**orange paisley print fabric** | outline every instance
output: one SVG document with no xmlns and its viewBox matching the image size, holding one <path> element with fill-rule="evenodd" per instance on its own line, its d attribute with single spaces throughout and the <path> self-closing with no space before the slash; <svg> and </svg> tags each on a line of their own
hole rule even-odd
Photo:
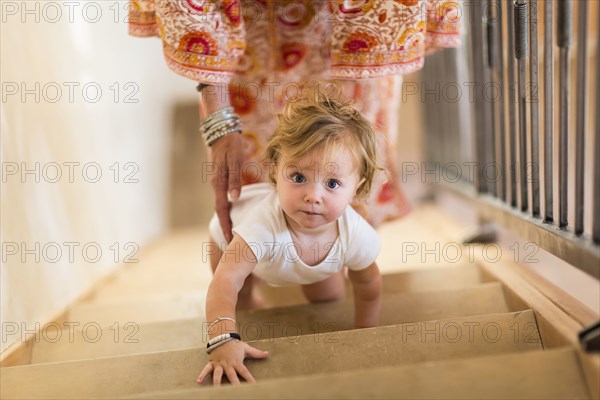
<svg viewBox="0 0 600 400">
<path fill-rule="evenodd" d="M 438 48 L 458 46 L 461 11 L 457 0 L 130 0 L 129 33 L 136 36 L 157 36 L 162 40 L 165 62 L 175 72 L 198 82 L 217 84 L 226 89 L 232 104 L 242 120 L 245 162 L 241 172 L 243 184 L 268 181 L 268 169 L 260 164 L 267 139 L 275 127 L 274 113 L 280 112 L 286 98 L 295 96 L 298 82 L 310 80 L 346 79 L 345 94 L 353 98 L 362 114 L 376 125 L 379 136 L 379 154 L 390 175 L 377 177 L 367 204 L 358 204 L 354 207 L 375 226 L 383 221 L 399 217 L 407 213 L 410 207 L 401 189 L 395 170 L 396 161 L 395 150 L 398 132 L 397 111 L 400 105 L 402 75 L 415 71 L 422 67 L 426 54 Z"/>
<path fill-rule="evenodd" d="M 259 61 L 267 66 L 285 71 L 297 69 L 299 75 L 309 76 L 314 72 L 310 62 L 317 60 L 332 78 L 360 79 L 414 72 L 422 67 L 426 52 L 439 47 L 455 47 L 459 45 L 459 28 L 462 11 L 458 0 L 131 0 L 129 31 L 134 36 L 161 36 L 167 62 L 174 71 L 197 81 L 216 83 L 228 83 L 235 74 L 244 72 L 243 59 L 251 53 L 269 55 Z M 265 51 L 259 48 L 267 46 L 271 49 Z M 262 33 L 252 36 L 252 31 Z"/>
</svg>

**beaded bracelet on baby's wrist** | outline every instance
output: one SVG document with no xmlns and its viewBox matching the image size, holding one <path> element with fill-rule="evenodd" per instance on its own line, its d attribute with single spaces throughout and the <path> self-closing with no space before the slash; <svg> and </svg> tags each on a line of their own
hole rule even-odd
<svg viewBox="0 0 600 400">
<path fill-rule="evenodd" d="M 228 342 L 236 339 L 241 340 L 240 334 L 234 333 L 224 333 L 226 334 L 219 335 L 209 340 L 207 344 L 207 354 L 209 354 L 215 349 L 223 345 Z"/>
<path fill-rule="evenodd" d="M 240 335 L 234 332 L 230 332 L 232 333 L 228 333 L 222 334 L 211 339 L 209 341 L 207 344 L 207 348 L 208 348 L 220 342 L 224 341 L 228 339 L 234 339 L 241 340 L 241 339 Z"/>
</svg>

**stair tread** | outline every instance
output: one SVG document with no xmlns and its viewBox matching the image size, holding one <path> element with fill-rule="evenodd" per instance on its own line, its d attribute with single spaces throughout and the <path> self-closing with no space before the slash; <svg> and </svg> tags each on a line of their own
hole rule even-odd
<svg viewBox="0 0 600 400">
<path fill-rule="evenodd" d="M 403 293 L 436 290 L 448 290 L 465 288 L 480 284 L 482 280 L 479 269 L 474 265 L 462 265 L 460 266 L 417 269 L 394 273 L 383 274 L 383 292 L 387 294 L 396 293 Z M 292 305 L 307 303 L 300 286 L 284 287 L 275 287 L 266 285 L 258 285 L 258 291 L 269 307 Z M 347 284 L 347 292 L 350 296 L 352 292 L 349 281 Z"/>
<path fill-rule="evenodd" d="M 138 323 L 149 323 L 189 318 L 204 318 L 205 290 L 168 293 L 162 293 L 158 295 L 137 297 L 100 302 L 94 301 L 75 305 L 69 312 L 67 320 L 84 324 L 89 322 L 98 324 L 104 327 L 109 327 L 115 324 L 122 324 L 132 321 Z M 480 273 L 478 268 L 474 266 L 460 266 L 462 267 L 431 268 L 383 275 L 383 294 L 414 292 L 428 290 L 439 290 L 456 289 L 475 286 L 481 283 Z M 287 287 L 274 287 L 264 284 L 258 286 L 258 292 L 264 297 L 268 307 L 275 307 L 308 303 L 303 294 L 299 285 Z M 351 297 L 352 291 L 348 281 L 347 293 Z"/>
<path fill-rule="evenodd" d="M 67 321 L 77 322 L 83 325 L 87 323 L 97 324 L 103 327 L 109 327 L 115 324 L 123 324 L 133 321 L 137 323 L 147 323 L 192 318 L 199 318 L 204 317 L 204 307 L 206 296 L 206 290 L 174 293 L 103 303 L 83 303 L 75 306 L 69 311 Z"/>
<path fill-rule="evenodd" d="M 388 365 L 394 365 L 513 352 L 540 350 L 541 345 L 533 312 L 529 310 L 523 312 L 475 316 L 337 332 L 333 334 L 309 335 L 293 338 L 268 339 L 255 342 L 254 346 L 271 352 L 268 360 L 247 360 L 247 365 L 257 380 L 314 374 L 323 371 L 335 371 L 366 369 Z M 2 392 L 4 398 L 71 398 L 125 396 L 151 391 L 183 389 L 196 387 L 195 378 L 208 359 L 203 347 L 182 350 L 88 360 L 31 365 L 4 368 L 0 377 Z"/>
<path fill-rule="evenodd" d="M 517 354 L 509 354 L 421 363 L 414 365 L 379 367 L 356 371 L 333 372 L 328 374 L 305 376 L 259 381 L 256 385 L 243 384 L 239 386 L 225 385 L 219 388 L 200 387 L 179 391 L 148 393 L 133 397 L 137 399 L 194 399 L 200 397 L 210 399 L 273 399 L 296 398 L 300 392 L 303 398 L 319 399 L 334 398 L 405 398 L 410 399 L 421 398 L 482 399 L 486 398 L 521 399 L 531 398 L 538 399 L 586 399 L 590 398 L 575 351 L 571 347 L 546 351 L 535 351 Z"/>
<path fill-rule="evenodd" d="M 93 342 L 79 330 L 70 335 L 65 332 L 61 336 L 59 341 L 42 340 L 33 346 L 31 363 L 38 363 L 93 358 L 195 347 L 206 341 L 204 320 L 197 318 L 160 323 L 136 325 L 121 325 L 121 330 L 109 329 L 97 342 Z M 497 283 L 488 283 L 464 289 L 396 294 L 383 296 L 380 325 L 389 325 L 415 321 L 423 321 L 483 314 L 508 312 L 501 285 Z M 239 331 L 245 340 L 253 340 L 260 339 L 261 334 L 273 337 L 353 329 L 354 300 L 349 299 L 339 302 L 301 305 L 239 312 L 236 318 L 240 325 Z"/>
</svg>

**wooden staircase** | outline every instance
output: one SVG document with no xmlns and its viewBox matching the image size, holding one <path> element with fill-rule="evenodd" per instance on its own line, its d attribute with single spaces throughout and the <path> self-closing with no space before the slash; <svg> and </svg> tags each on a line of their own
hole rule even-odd
<svg viewBox="0 0 600 400">
<path fill-rule="evenodd" d="M 385 274 L 381 326 L 367 329 L 353 329 L 353 306 L 350 289 L 348 299 L 334 303 L 307 304 L 298 289 L 259 287 L 268 307 L 238 313 L 239 331 L 245 340 L 270 353 L 269 359 L 245 361 L 258 383 L 216 387 L 196 385 L 195 379 L 207 360 L 204 314 L 204 293 L 185 287 L 181 290 L 141 296 L 111 296 L 111 300 L 81 303 L 70 310 L 64 320 L 79 323 L 76 329 L 44 332 L 29 345 L 26 357 L 0 369 L 0 393 L 2 399 L 130 398 L 158 399 L 237 398 L 273 399 L 288 398 L 488 398 L 584 399 L 598 398 L 600 391 L 600 357 L 581 352 L 577 342 L 577 331 L 599 317 L 546 281 L 523 270 L 506 258 L 494 264 L 476 256 L 472 263 L 434 267 Z M 137 274 L 150 274 L 151 267 L 137 269 Z"/>
</svg>

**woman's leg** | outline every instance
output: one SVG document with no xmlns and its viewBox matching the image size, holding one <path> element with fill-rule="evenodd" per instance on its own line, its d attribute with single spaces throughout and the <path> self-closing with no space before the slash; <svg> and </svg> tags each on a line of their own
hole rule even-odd
<svg viewBox="0 0 600 400">
<path fill-rule="evenodd" d="M 340 300 L 345 298 L 345 279 L 343 273 L 339 272 L 322 281 L 307 285 L 302 285 L 303 292 L 307 299 L 312 303 Z"/>
<path fill-rule="evenodd" d="M 250 274 L 246 279 L 243 286 L 238 294 L 238 297 L 236 305 L 236 310 L 240 310 L 257 308 L 262 306 L 263 302 L 252 293 L 255 279 L 253 274 Z M 210 263 L 211 269 L 214 273 L 222 256 L 222 252 L 220 248 L 214 240 L 210 237 L 209 249 L 213 249 L 210 252 Z"/>
</svg>

